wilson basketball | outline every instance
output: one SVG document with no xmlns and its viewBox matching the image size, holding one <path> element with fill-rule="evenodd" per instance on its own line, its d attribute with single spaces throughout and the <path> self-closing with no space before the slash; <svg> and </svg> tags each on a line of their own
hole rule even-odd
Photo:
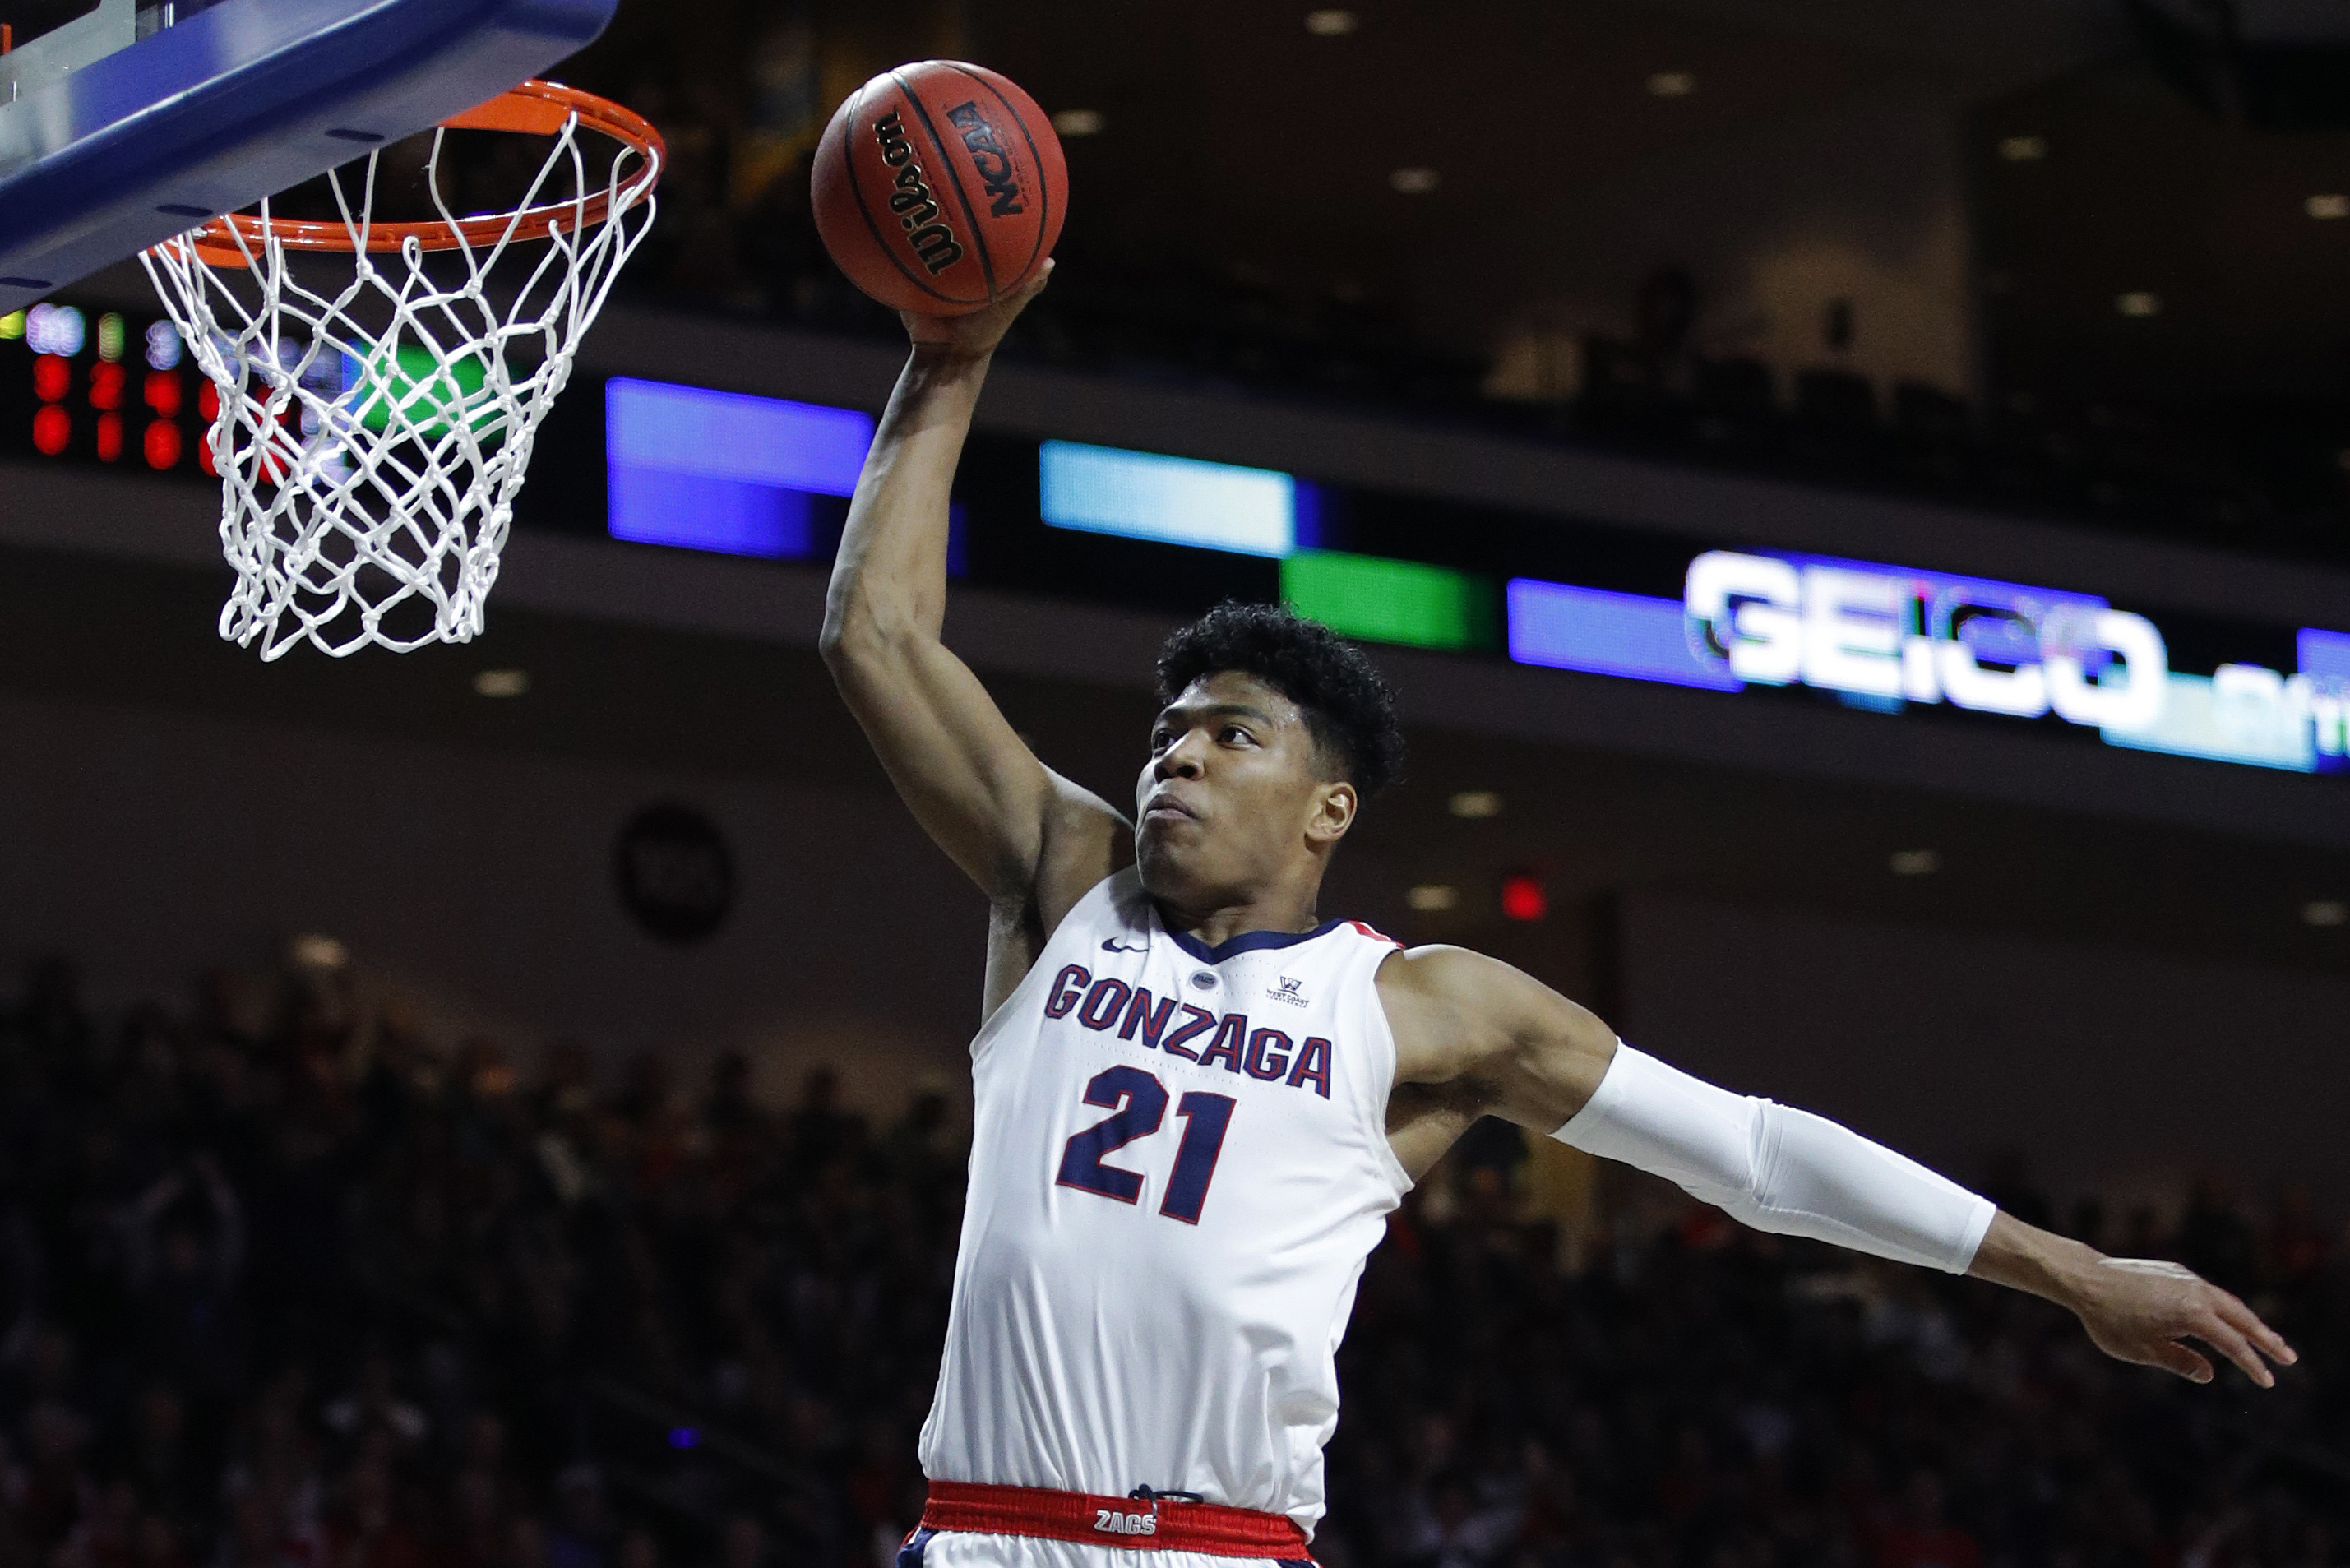
<svg viewBox="0 0 2350 1568">
<path fill-rule="evenodd" d="M 1066 214 L 1066 171 L 1063 152 L 1047 117 L 1019 86 L 986 67 L 950 61 L 925 61 L 884 71 L 857 90 L 837 109 L 821 139 L 812 175 L 813 206 L 819 233 L 835 263 L 864 292 L 890 307 L 929 315 L 963 315 L 1003 298 L 1033 275 L 1050 254 Z"/>
</svg>

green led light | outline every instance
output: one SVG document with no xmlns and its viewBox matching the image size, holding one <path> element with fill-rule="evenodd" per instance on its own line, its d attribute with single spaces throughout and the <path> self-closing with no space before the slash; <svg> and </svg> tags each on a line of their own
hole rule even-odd
<svg viewBox="0 0 2350 1568">
<path fill-rule="evenodd" d="M 25 336 L 26 325 L 26 312 L 20 309 L 0 317 L 0 339 L 18 339 Z"/>
<path fill-rule="evenodd" d="M 1429 565 L 1335 552 L 1301 551 L 1281 563 L 1282 598 L 1298 612 L 1346 636 L 1404 645 L 1454 650 L 1489 649 L 1498 645 L 1498 619 L 1491 584 L 1475 576 Z"/>
<path fill-rule="evenodd" d="M 425 441 L 437 441 L 448 432 L 455 416 L 467 419 L 476 433 L 491 430 L 499 417 L 482 393 L 486 381 L 486 364 L 479 355 L 463 354 L 443 360 L 424 345 L 402 340 L 389 354 L 381 343 L 373 346 L 367 359 L 345 367 L 355 384 L 359 422 L 379 433 L 388 429 L 396 412 Z"/>
</svg>

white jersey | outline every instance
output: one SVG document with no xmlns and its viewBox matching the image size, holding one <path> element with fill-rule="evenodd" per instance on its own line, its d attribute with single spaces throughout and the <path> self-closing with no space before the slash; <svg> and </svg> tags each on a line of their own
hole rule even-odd
<svg viewBox="0 0 2350 1568">
<path fill-rule="evenodd" d="M 1333 921 L 1304 935 L 1251 932 L 1214 949 L 1166 929 L 1131 868 L 1104 880 L 1071 909 L 1019 987 L 986 1022 L 972 1044 L 975 1114 L 969 1189 L 938 1391 L 920 1444 L 929 1478 L 1124 1496 L 1143 1486 L 1291 1517 L 1310 1534 L 1324 1510 L 1323 1449 L 1338 1417 L 1335 1357 L 1367 1258 L 1410 1181 L 1388 1144 L 1384 1119 L 1397 1057 L 1374 975 L 1398 944 L 1360 924 Z"/>
</svg>

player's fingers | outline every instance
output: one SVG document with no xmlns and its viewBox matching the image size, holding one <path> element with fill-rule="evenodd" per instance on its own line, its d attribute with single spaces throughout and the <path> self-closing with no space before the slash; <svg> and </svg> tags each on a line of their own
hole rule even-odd
<svg viewBox="0 0 2350 1568">
<path fill-rule="evenodd" d="M 2297 1363 L 2297 1353 L 2282 1336 L 2237 1297 L 2223 1291 L 2220 1296 L 2218 1310 L 2220 1315 L 2272 1361 L 2283 1366 Z"/>
<path fill-rule="evenodd" d="M 2267 1388 L 2274 1386 L 2273 1374 L 2242 1333 L 2215 1311 L 2205 1315 L 2192 1332 L 2241 1370 L 2260 1386 Z"/>
<path fill-rule="evenodd" d="M 2137 1358 L 2198 1384 L 2209 1384 L 2214 1376 L 2211 1366 L 2206 1358 L 2185 1345 L 2173 1341 L 2161 1341 L 2150 1347 L 2148 1354 Z"/>
</svg>

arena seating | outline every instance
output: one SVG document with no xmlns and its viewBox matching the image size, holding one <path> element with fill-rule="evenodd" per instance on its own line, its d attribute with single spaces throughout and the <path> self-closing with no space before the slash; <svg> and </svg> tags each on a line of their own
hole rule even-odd
<svg viewBox="0 0 2350 1568">
<path fill-rule="evenodd" d="M 637 1568 L 881 1563 L 920 1505 L 913 1438 L 931 1394 L 955 1248 L 963 1179 L 949 1097 L 921 1094 L 883 1126 L 842 1109 L 827 1072 L 810 1074 L 789 1112 L 762 1109 L 739 1056 L 689 1085 L 648 1057 L 606 1085 L 584 1046 L 557 1046 L 527 1075 L 492 1041 L 429 1042 L 396 1011 L 362 1012 L 333 972 L 289 972 L 258 1007 L 224 975 L 194 1005 L 93 1017 L 65 963 L 48 961 L 0 1012 L 0 1564 L 12 1568 Z M 2055 1308 L 1741 1233 L 1710 1210 L 1680 1207 L 1660 1229 L 1617 1202 L 1612 1222 L 1574 1238 L 1528 1219 L 1513 1195 L 1514 1136 L 1500 1128 L 1421 1187 L 1372 1260 L 1341 1364 L 1348 1407 L 1332 1453 L 1324 1563 L 1742 1568 L 2336 1564 L 2350 1543 L 2350 1257 L 2288 1191 L 2257 1221 L 2215 1180 L 2199 1186 L 2170 1231 L 2151 1212 L 2068 1217 L 2114 1248 L 2180 1256 L 2251 1297 L 2304 1353 L 2276 1393 L 2198 1388 L 2102 1361 Z M 2043 1218 L 2045 1205 L 2009 1177 L 2002 1200 Z"/>
</svg>

